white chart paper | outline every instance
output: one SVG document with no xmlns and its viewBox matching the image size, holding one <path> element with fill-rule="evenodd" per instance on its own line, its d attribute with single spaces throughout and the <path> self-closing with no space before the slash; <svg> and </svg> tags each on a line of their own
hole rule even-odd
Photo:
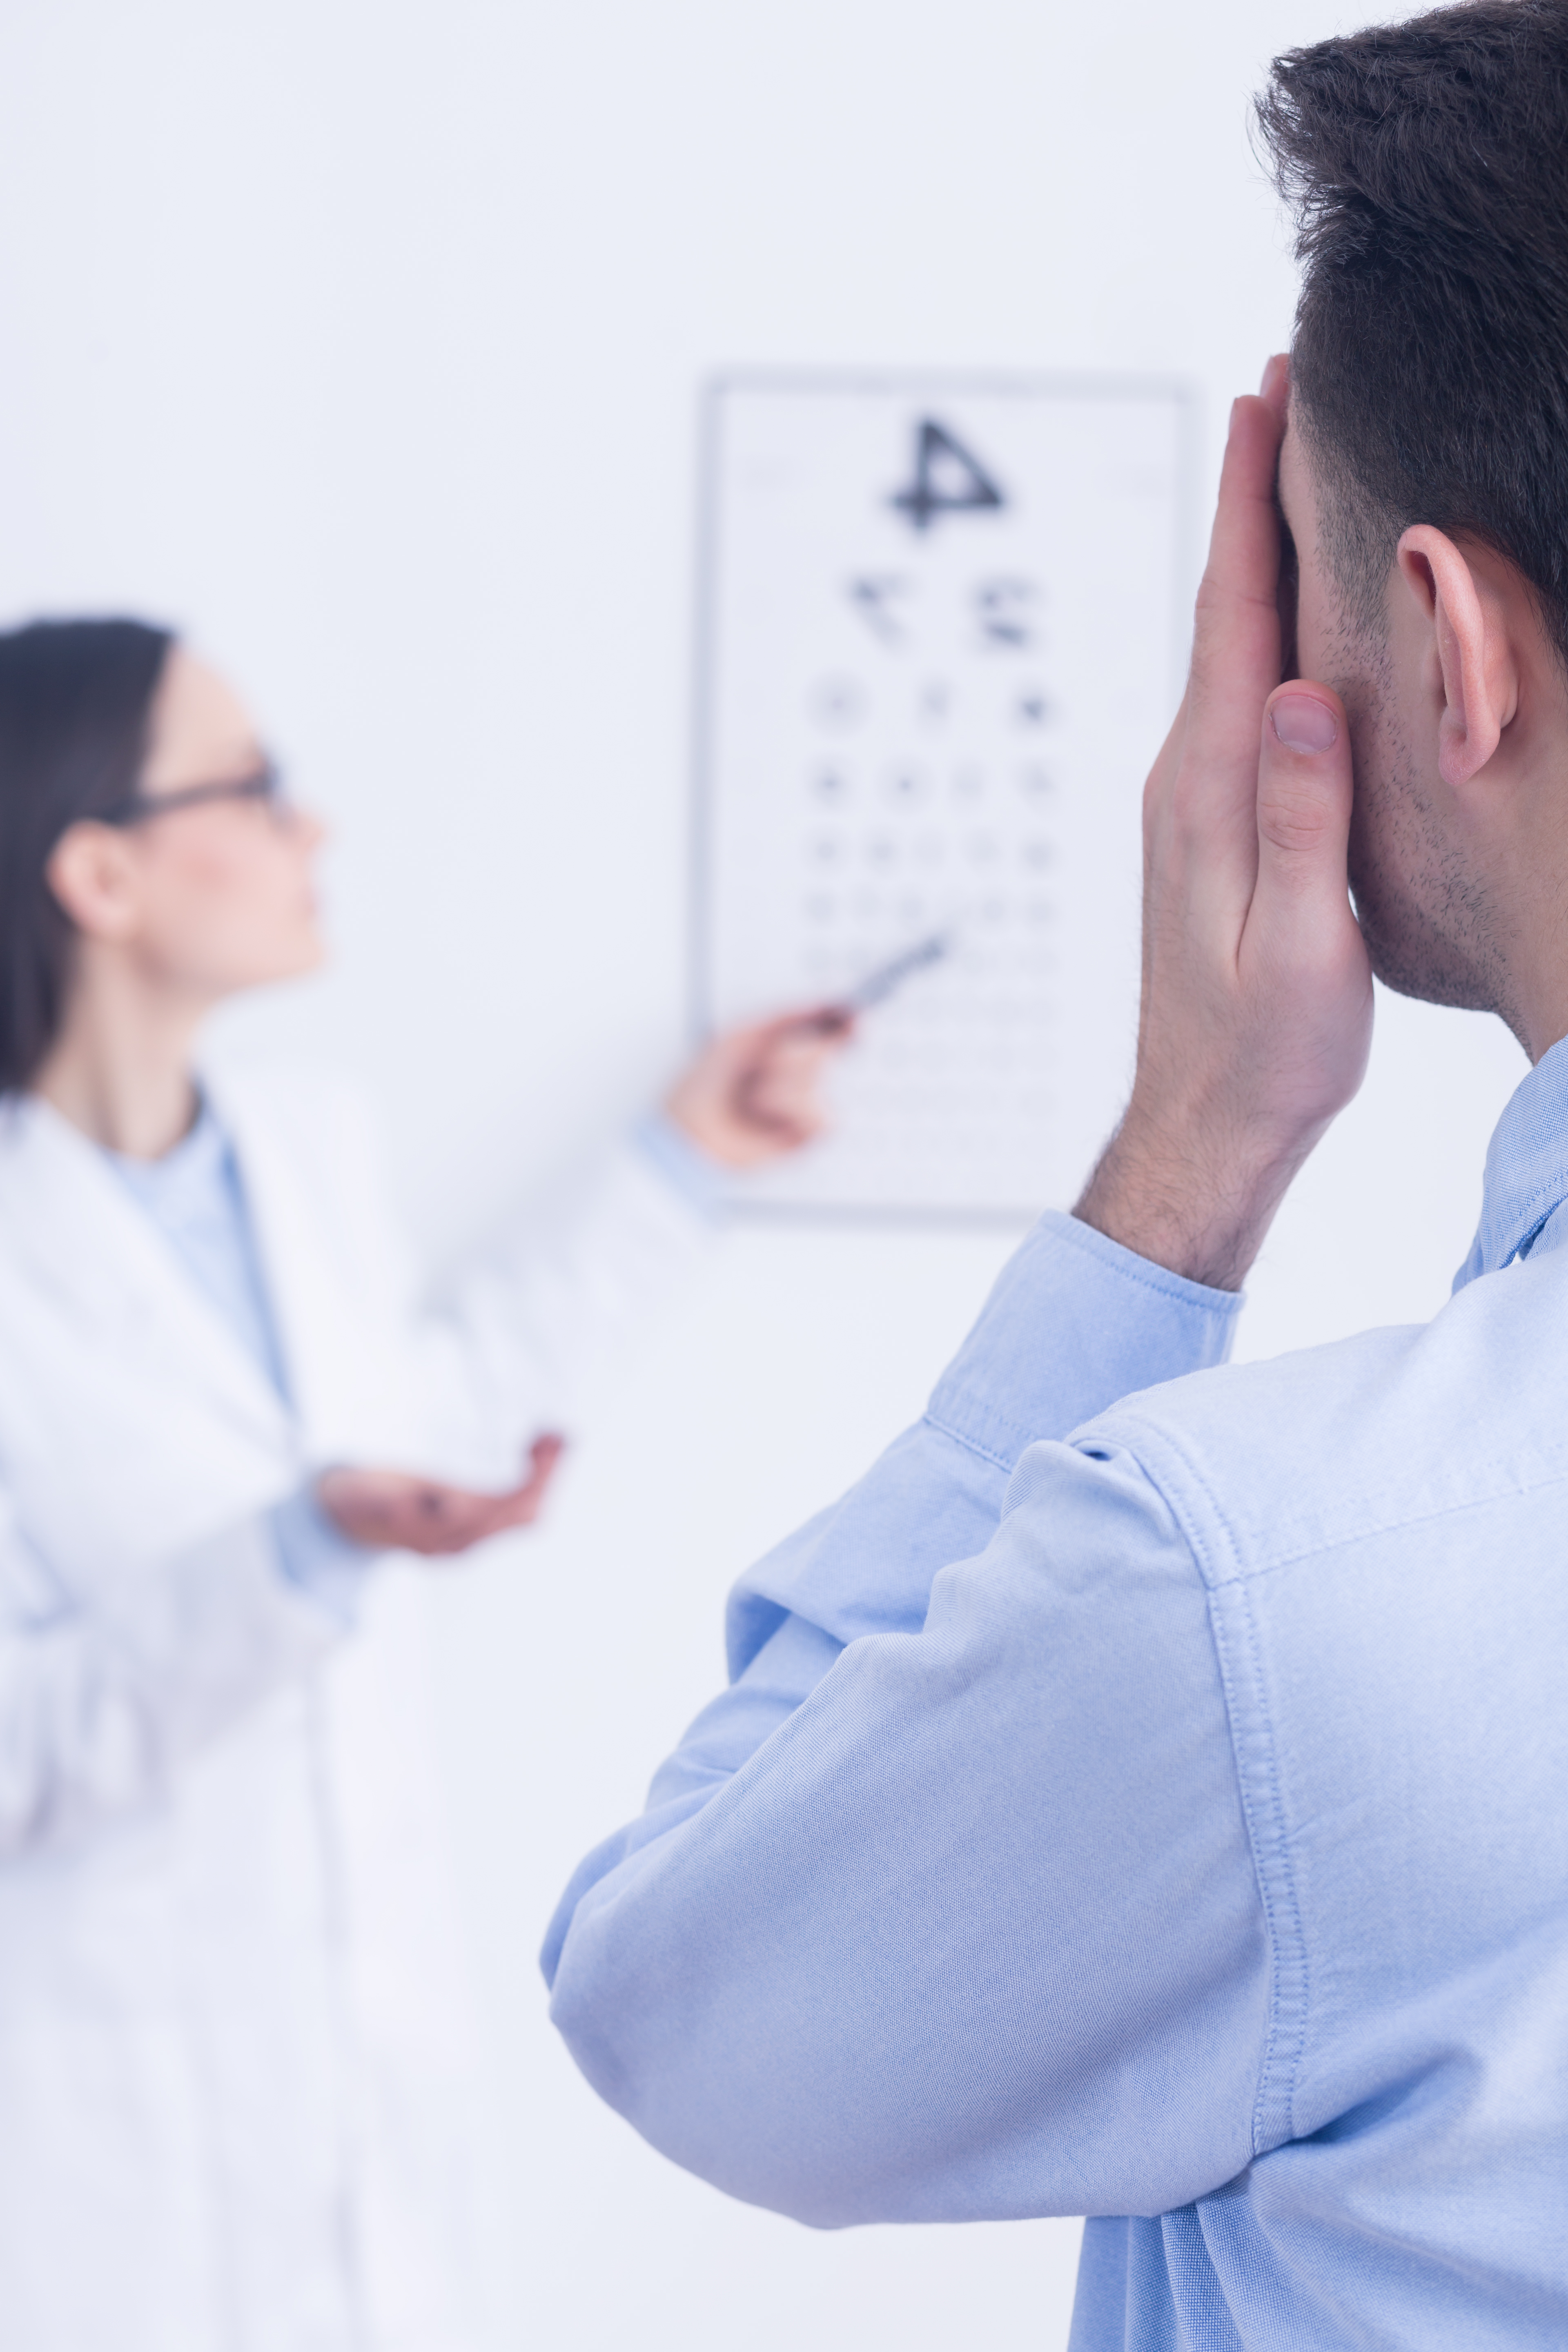
<svg viewBox="0 0 1568 2352">
<path fill-rule="evenodd" d="M 1130 1066 L 1136 1003 L 1140 797 L 1142 780 L 1174 709 L 1187 417 L 1181 391 L 1166 385 L 946 379 L 861 382 L 805 378 L 727 382 L 710 402 L 698 826 L 698 989 L 703 1024 L 726 1024 L 789 1003 L 836 998 L 890 958 L 938 934 L 948 949 L 865 1018 L 834 1082 L 835 1133 L 826 1143 L 747 1183 L 747 1197 L 773 1209 L 1026 1217 L 1069 1194 L 1116 1114 Z"/>
</svg>

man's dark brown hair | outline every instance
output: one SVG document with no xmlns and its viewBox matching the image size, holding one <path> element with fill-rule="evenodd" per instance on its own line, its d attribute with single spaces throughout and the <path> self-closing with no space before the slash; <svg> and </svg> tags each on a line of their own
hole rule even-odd
<svg viewBox="0 0 1568 2352">
<path fill-rule="evenodd" d="M 1291 356 L 1296 415 L 1325 496 L 1325 551 L 1360 623 L 1381 627 L 1384 588 L 1399 532 L 1418 520 L 1486 544 L 1509 560 L 1537 591 L 1545 624 L 1568 658 L 1568 0 L 1478 0 L 1287 53 L 1276 60 L 1257 115 L 1279 188 L 1295 211 L 1305 273 Z"/>
</svg>

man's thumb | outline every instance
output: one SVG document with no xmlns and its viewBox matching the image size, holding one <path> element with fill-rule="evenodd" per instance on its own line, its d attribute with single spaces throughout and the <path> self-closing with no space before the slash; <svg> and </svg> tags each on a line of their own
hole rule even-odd
<svg viewBox="0 0 1568 2352">
<path fill-rule="evenodd" d="M 1349 732 L 1342 706 L 1332 690 L 1315 682 L 1291 681 L 1275 691 L 1264 711 L 1258 776 L 1258 868 L 1253 914 L 1289 929 L 1299 919 L 1311 925 L 1331 910 L 1337 914 L 1346 911 L 1346 864 L 1352 788 Z"/>
</svg>

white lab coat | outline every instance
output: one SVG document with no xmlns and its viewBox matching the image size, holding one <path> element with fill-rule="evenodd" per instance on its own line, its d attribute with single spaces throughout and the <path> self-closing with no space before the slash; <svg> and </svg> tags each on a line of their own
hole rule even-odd
<svg viewBox="0 0 1568 2352">
<path fill-rule="evenodd" d="M 430 1575 L 398 1562 L 374 1573 L 352 1634 L 279 1574 L 264 1514 L 316 1466 L 336 1461 L 412 1466 L 504 1484 L 532 1432 L 570 1420 L 575 1375 L 679 1280 L 702 1247 L 703 1222 L 640 1152 L 621 1154 L 547 1250 L 515 1242 L 473 1273 L 444 1319 L 420 1316 L 362 1123 L 330 1087 L 254 1078 L 212 1090 L 240 1160 L 295 1402 L 290 1414 L 97 1151 L 43 1104 L 0 1101 L 0 2342 L 11 2352 L 471 2352 L 467 2033 L 441 1859 L 420 1673 Z"/>
</svg>

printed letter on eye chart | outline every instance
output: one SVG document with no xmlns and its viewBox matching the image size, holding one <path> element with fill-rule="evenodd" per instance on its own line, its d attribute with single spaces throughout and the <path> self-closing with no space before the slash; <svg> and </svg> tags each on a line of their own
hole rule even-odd
<svg viewBox="0 0 1568 2352">
<path fill-rule="evenodd" d="M 826 1143 L 748 1183 L 745 1197 L 772 1210 L 1019 1217 L 1068 1199 L 1117 1116 L 1129 1074 L 1137 1007 L 1140 789 L 1174 709 L 1187 412 L 1181 392 L 1163 384 L 938 379 L 854 382 L 804 377 L 723 383 L 710 402 L 698 828 L 697 989 L 704 1026 L 837 996 L 893 957 L 940 932 L 949 950 L 868 1014 L 834 1080 L 835 1132 Z"/>
</svg>

